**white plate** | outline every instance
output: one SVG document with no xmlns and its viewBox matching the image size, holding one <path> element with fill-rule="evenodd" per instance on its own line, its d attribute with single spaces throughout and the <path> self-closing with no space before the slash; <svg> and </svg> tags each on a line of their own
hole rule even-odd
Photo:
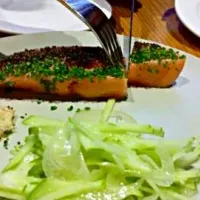
<svg viewBox="0 0 200 200">
<path fill-rule="evenodd" d="M 177 83 L 173 88 L 165 89 L 149 89 L 133 88 L 129 89 L 129 98 L 127 102 L 118 103 L 118 108 L 130 114 L 136 118 L 136 120 L 142 123 L 149 123 L 158 126 L 162 126 L 164 129 L 166 134 L 166 138 L 181 139 L 190 137 L 199 134 L 199 130 L 200 108 L 199 104 L 200 100 L 200 94 L 199 89 L 200 81 L 199 77 L 200 71 L 200 59 L 186 53 L 187 57 L 186 66 L 178 79 Z M 88 32 L 54 32 L 50 33 L 46 33 L 29 35 L 23 35 L 0 39 L 0 48 L 3 53 L 8 54 L 28 48 L 32 48 L 56 45 L 78 45 L 99 46 L 98 42 L 92 33 Z M 7 105 L 13 106 L 16 111 L 17 121 L 17 126 L 16 133 L 12 135 L 9 144 L 9 149 L 27 134 L 27 129 L 20 124 L 21 122 L 20 116 L 26 114 L 38 114 L 44 116 L 60 118 L 64 119 L 68 116 L 67 107 L 73 104 L 69 102 L 59 103 L 57 104 L 58 108 L 56 111 L 51 111 L 50 106 L 55 104 L 46 102 L 38 105 L 35 101 L 0 100 L 0 106 Z M 0 145 L 0 156 L 1 160 L 0 165 L 0 169 L 8 163 L 9 152 L 3 148 L 2 142 Z M 104 103 L 89 103 L 79 102 L 77 103 L 73 103 L 74 109 L 85 106 L 98 107 L 98 106 L 103 107 Z M 119 36 L 119 43 L 124 47 L 126 39 L 124 36 Z M 200 196 L 196 198 L 200 200 Z"/>
<path fill-rule="evenodd" d="M 2 31 L 14 33 L 29 33 L 46 32 L 51 30 L 54 31 L 75 31 L 86 30 L 89 28 L 85 24 L 59 2 L 55 0 L 36 0 L 32 1 L 22 0 L 0 0 L 0 30 Z M 110 19 L 112 11 L 110 4 L 105 0 L 92 0 L 106 15 Z"/>
<path fill-rule="evenodd" d="M 180 19 L 187 28 L 195 34 L 200 37 L 200 0 L 176 0 L 175 3 L 175 7 L 177 14 L 178 15 Z"/>
</svg>

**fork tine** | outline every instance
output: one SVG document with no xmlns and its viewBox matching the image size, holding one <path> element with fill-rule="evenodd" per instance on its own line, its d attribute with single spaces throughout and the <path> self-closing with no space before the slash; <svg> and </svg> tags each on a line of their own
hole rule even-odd
<svg viewBox="0 0 200 200">
<path fill-rule="evenodd" d="M 111 35 L 113 43 L 115 44 L 117 52 L 118 52 L 119 58 L 123 59 L 121 58 L 123 58 L 123 54 L 120 46 L 119 45 L 117 37 L 113 26 L 110 20 L 109 20 L 106 27 L 107 27 L 107 28 Z"/>
<path fill-rule="evenodd" d="M 111 52 L 108 40 L 103 31 L 102 32 L 103 29 L 100 31 L 99 32 L 98 38 L 99 37 L 101 42 L 104 47 L 104 50 L 109 54 L 107 55 L 111 55 Z M 114 63 L 112 59 L 111 57 L 111 61 L 114 65 Z"/>
<path fill-rule="evenodd" d="M 113 31 L 113 29 L 107 26 L 105 26 L 105 30 L 106 29 L 108 34 L 109 34 L 111 42 L 113 45 L 113 52 L 115 57 L 116 55 L 117 60 L 120 61 L 121 61 L 122 57 L 120 53 L 119 48 L 117 44 L 117 38 L 113 37 L 115 36 L 115 33 L 111 32 Z"/>
<path fill-rule="evenodd" d="M 106 43 L 107 41 L 107 46 L 109 51 L 111 55 L 112 60 L 116 63 L 118 59 L 117 60 L 117 55 L 115 54 L 111 40 L 109 33 L 105 28 L 105 26 L 101 31 L 102 34 L 102 38 L 105 38 Z"/>
<path fill-rule="evenodd" d="M 105 44 L 106 42 L 107 49 L 110 55 L 112 60 L 116 63 L 117 59 L 116 54 L 115 56 L 114 51 L 111 39 L 109 33 L 105 28 L 105 26 L 103 26 L 100 32 L 101 33 L 100 36 L 102 38 L 102 42 L 103 40 Z"/>
<path fill-rule="evenodd" d="M 99 36 L 101 40 L 101 41 L 104 45 L 108 52 L 109 51 L 110 51 L 108 44 L 107 38 L 106 38 L 104 33 L 103 30 L 103 29 L 99 31 Z"/>
<path fill-rule="evenodd" d="M 121 62 L 123 58 L 123 54 L 120 46 L 119 45 L 116 34 L 112 25 L 109 20 L 108 22 L 107 20 L 107 24 L 106 22 L 105 24 L 102 28 L 104 29 L 106 33 L 104 33 L 108 36 L 108 40 L 111 41 L 113 51 L 112 51 L 115 58 L 118 62 Z"/>
<path fill-rule="evenodd" d="M 3 60 L 6 56 L 6 55 L 0 52 L 0 60 Z"/>
<path fill-rule="evenodd" d="M 119 45 L 118 40 L 116 34 L 114 30 L 114 28 L 111 28 L 110 30 L 112 33 L 114 39 L 113 40 L 114 44 L 115 42 L 117 53 L 118 51 L 119 59 L 121 59 L 123 58 L 123 54 L 120 46 Z"/>
<path fill-rule="evenodd" d="M 103 29 L 101 30 L 99 35 L 102 42 L 104 43 L 108 53 L 109 53 L 110 56 L 112 61 L 113 61 L 113 65 L 114 63 L 118 63 L 118 58 L 114 51 L 112 42 L 111 41 L 110 37 L 108 33 L 105 28 L 101 28 Z"/>
<path fill-rule="evenodd" d="M 114 38 L 112 30 L 108 24 L 107 23 L 104 27 L 104 29 L 103 29 L 105 33 L 105 37 L 109 38 L 108 39 L 108 43 L 110 44 L 111 53 L 112 57 L 116 62 L 120 62 L 121 60 L 120 54 L 119 53 L 118 48 L 115 41 L 115 38 Z"/>
<path fill-rule="evenodd" d="M 94 3 L 90 2 L 90 0 L 59 0 L 60 2 L 68 8 L 80 19 L 90 28 L 100 41 L 101 44 L 113 64 L 121 64 L 121 63 L 123 56 L 121 48 L 118 43 L 116 34 L 112 25 L 107 17 L 102 10 L 97 7 Z"/>
</svg>

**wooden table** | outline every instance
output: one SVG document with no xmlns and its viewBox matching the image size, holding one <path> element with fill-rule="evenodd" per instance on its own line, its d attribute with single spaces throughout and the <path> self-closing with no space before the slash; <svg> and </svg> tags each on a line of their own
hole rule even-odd
<svg viewBox="0 0 200 200">
<path fill-rule="evenodd" d="M 136 0 L 136 10 L 134 16 L 134 27 L 133 36 L 139 38 L 151 40 L 165 44 L 182 50 L 197 56 L 200 57 L 200 39 L 193 34 L 179 21 L 174 9 L 174 0 Z M 108 0 L 111 4 L 113 8 L 113 15 L 116 26 L 117 33 L 121 34 L 128 35 L 129 31 L 129 25 L 130 13 L 129 8 L 130 4 L 130 0 Z M 0 33 L 0 37 L 3 37 L 9 35 L 4 33 Z"/>
<path fill-rule="evenodd" d="M 174 7 L 174 0 L 135 0 L 136 10 L 134 16 L 134 27 L 133 36 L 139 38 L 151 40 L 158 42 L 180 49 L 184 51 L 200 57 L 200 39 L 188 30 L 179 20 L 176 14 Z M 129 25 L 130 13 L 129 9 L 130 5 L 130 0 L 109 0 L 113 7 L 113 16 L 116 22 L 116 29 L 117 33 L 127 35 L 129 34 Z"/>
</svg>

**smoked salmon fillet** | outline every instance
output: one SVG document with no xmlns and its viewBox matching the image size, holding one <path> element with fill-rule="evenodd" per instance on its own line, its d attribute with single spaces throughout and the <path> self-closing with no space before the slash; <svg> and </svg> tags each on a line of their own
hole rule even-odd
<svg viewBox="0 0 200 200">
<path fill-rule="evenodd" d="M 172 49 L 167 49 L 156 44 L 137 42 L 136 41 L 130 58 L 130 67 L 127 74 L 124 66 L 113 66 L 102 48 L 98 47 L 81 47 L 77 46 L 67 47 L 47 47 L 39 49 L 26 50 L 21 52 L 15 53 L 0 60 L 0 88 L 6 90 L 8 89 L 14 91 L 14 99 L 22 90 L 26 97 L 28 93 L 28 98 L 36 96 L 45 97 L 43 96 L 49 95 L 56 96 L 56 99 L 69 100 L 105 100 L 110 98 L 114 98 L 117 100 L 123 100 L 127 98 L 127 93 L 128 83 L 130 86 L 149 87 L 154 87 L 163 88 L 172 86 L 184 67 L 186 57 L 177 52 Z"/>
<path fill-rule="evenodd" d="M 186 60 L 186 56 L 180 54 L 172 49 L 167 49 L 156 44 L 147 43 L 139 42 L 135 42 L 130 61 L 131 62 L 128 74 L 128 81 L 129 85 L 143 87 L 149 87 L 164 88 L 172 86 L 177 78 L 181 72 L 184 66 Z"/>
<path fill-rule="evenodd" d="M 0 61 L 0 88 L 9 88 L 43 94 L 47 93 L 50 94 L 60 96 L 68 100 L 77 99 L 99 100 L 103 99 L 114 98 L 117 100 L 123 100 L 127 98 L 127 80 L 124 68 L 120 66 L 112 66 L 102 48 L 98 47 L 80 47 L 76 46 L 70 47 L 57 47 L 47 47 L 39 49 L 27 50 L 8 56 Z"/>
</svg>

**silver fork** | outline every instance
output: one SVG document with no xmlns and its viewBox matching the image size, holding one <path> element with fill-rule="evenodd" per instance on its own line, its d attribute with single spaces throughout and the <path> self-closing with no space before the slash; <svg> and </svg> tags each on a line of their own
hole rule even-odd
<svg viewBox="0 0 200 200">
<path fill-rule="evenodd" d="M 90 2 L 90 0 L 59 0 L 59 3 L 60 2 L 69 9 L 80 19 L 89 27 L 96 36 L 99 41 L 113 64 L 116 65 L 122 65 L 123 54 L 120 46 L 118 42 L 116 34 L 113 26 L 111 22 L 107 17 L 102 10 L 97 7 L 94 3 Z"/>
<path fill-rule="evenodd" d="M 0 61 L 4 59 L 6 56 L 5 54 L 4 56 L 4 54 L 0 52 Z"/>
</svg>

